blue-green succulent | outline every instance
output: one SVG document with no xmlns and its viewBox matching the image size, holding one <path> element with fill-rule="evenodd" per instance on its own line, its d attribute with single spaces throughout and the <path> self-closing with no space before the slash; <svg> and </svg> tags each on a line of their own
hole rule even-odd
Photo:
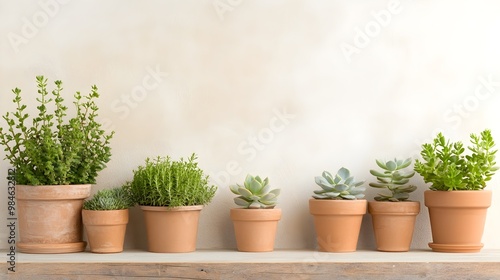
<svg viewBox="0 0 500 280">
<path fill-rule="evenodd" d="M 377 178 L 377 183 L 369 183 L 370 187 L 380 188 L 384 188 L 390 191 L 390 194 L 379 193 L 374 199 L 378 201 L 393 201 L 395 202 L 408 200 L 409 194 L 417 189 L 416 186 L 408 184 L 411 177 L 413 177 L 415 173 L 414 171 L 404 171 L 403 169 L 407 167 L 411 164 L 412 160 L 410 157 L 405 160 L 400 160 L 396 159 L 385 162 L 378 160 L 376 160 L 377 165 L 384 171 L 380 172 L 375 170 L 370 170 L 370 173 Z"/>
<path fill-rule="evenodd" d="M 315 183 L 322 188 L 319 190 L 315 190 L 312 198 L 319 199 L 353 200 L 360 199 L 364 198 L 364 191 L 367 189 L 362 185 L 365 181 L 355 181 L 353 176 L 351 176 L 350 172 L 347 168 L 341 167 L 335 176 L 331 176 L 333 175 L 327 171 L 323 171 L 322 176 L 315 177 Z"/>
</svg>

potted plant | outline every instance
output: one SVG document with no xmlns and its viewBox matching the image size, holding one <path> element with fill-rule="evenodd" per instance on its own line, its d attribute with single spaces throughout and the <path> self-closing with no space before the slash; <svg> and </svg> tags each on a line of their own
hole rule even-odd
<svg viewBox="0 0 500 280">
<path fill-rule="evenodd" d="M 329 172 L 324 171 L 321 176 L 315 177 L 315 183 L 321 187 L 320 191 L 315 189 L 313 197 L 309 201 L 309 209 L 314 218 L 314 222 L 319 250 L 329 252 L 351 252 L 356 251 L 357 244 L 363 216 L 366 212 L 367 201 L 364 199 L 364 192 L 366 188 L 362 186 L 365 181 L 355 181 L 349 170 L 343 167 L 338 170 L 337 174 L 333 177 Z"/>
<path fill-rule="evenodd" d="M 383 193 L 379 193 L 378 196 L 374 197 L 375 201 L 368 201 L 368 211 L 372 216 L 373 227 L 378 251 L 401 252 L 409 251 L 411 245 L 416 217 L 420 211 L 420 203 L 417 201 L 409 201 L 409 194 L 417 189 L 416 186 L 408 184 L 410 179 L 414 176 L 415 171 L 404 171 L 412 162 L 411 157 L 404 160 L 395 159 L 384 162 L 376 159 L 377 164 L 383 171 L 370 170 L 370 173 L 376 177 L 377 182 L 368 183 L 372 187 L 385 189 L 389 192 Z"/>
<path fill-rule="evenodd" d="M 279 189 L 271 189 L 268 178 L 262 179 L 258 176 L 247 175 L 245 180 L 243 186 L 238 184 L 230 186 L 230 190 L 238 196 L 233 200 L 237 205 L 243 207 L 230 209 L 230 216 L 233 222 L 237 244 L 237 250 L 247 252 L 266 252 L 273 251 L 278 222 L 281 217 L 281 209 L 275 208 L 280 191 Z"/>
<path fill-rule="evenodd" d="M 195 251 L 199 216 L 203 206 L 210 203 L 218 187 L 209 185 L 208 178 L 198 166 L 195 153 L 185 161 L 182 157 L 179 161 L 174 161 L 169 157 L 158 157 L 154 159 L 146 159 L 144 166 L 140 166 L 134 172 L 133 179 L 130 183 L 130 190 L 134 202 L 139 205 L 143 212 L 145 221 L 148 244 L 148 250 L 152 252 L 190 252 Z"/>
<path fill-rule="evenodd" d="M 470 139 L 472 144 L 468 146 L 469 154 L 465 155 L 465 149 L 462 142 L 450 142 L 440 132 L 431 143 L 423 144 L 421 154 L 423 160 L 416 160 L 414 168 L 423 178 L 426 183 L 431 183 L 430 190 L 424 191 L 424 201 L 429 210 L 433 242 L 429 244 L 433 251 L 444 252 L 479 252 L 483 246 L 481 242 L 486 218 L 487 209 L 491 204 L 491 190 L 484 190 L 486 184 L 498 169 L 495 165 L 495 144 L 490 130 L 484 130 L 479 135 L 471 134 Z"/>
<path fill-rule="evenodd" d="M 91 252 L 96 253 L 115 253 L 122 252 L 129 215 L 129 209 L 134 204 L 130 196 L 127 186 L 123 187 L 99 190 L 91 199 L 85 201 L 83 205 L 82 216 L 84 226 Z"/>
<path fill-rule="evenodd" d="M 67 118 L 68 110 L 63 101 L 61 81 L 55 81 L 55 88 L 50 94 L 47 88 L 47 79 L 42 76 L 36 76 L 38 90 L 37 105 L 38 114 L 31 119 L 27 112 L 27 105 L 22 102 L 21 90 L 17 88 L 13 89 L 16 110 L 3 116 L 9 129 L 0 128 L 0 142 L 6 152 L 6 158 L 16 170 L 16 196 L 18 208 L 19 238 L 17 247 L 21 253 L 67 253 L 85 251 L 86 244 L 83 240 L 81 213 L 83 200 L 89 196 L 91 184 L 95 183 L 98 172 L 104 169 L 111 156 L 109 142 L 114 132 L 106 134 L 97 119 L 98 106 L 95 102 L 99 95 L 95 84 L 88 95 L 82 96 L 78 91 L 74 96 L 75 113 L 73 117 Z"/>
</svg>

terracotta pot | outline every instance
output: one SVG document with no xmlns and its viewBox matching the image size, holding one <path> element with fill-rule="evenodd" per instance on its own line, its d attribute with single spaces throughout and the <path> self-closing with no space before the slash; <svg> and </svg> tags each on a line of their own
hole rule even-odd
<svg viewBox="0 0 500 280">
<path fill-rule="evenodd" d="M 372 216 L 372 220 L 375 238 L 376 240 L 377 250 L 391 252 L 405 252 L 410 250 L 411 243 L 413 235 L 416 218 L 420 211 L 420 203 L 413 201 L 392 202 L 382 201 L 368 201 L 368 211 Z"/>
<path fill-rule="evenodd" d="M 82 210 L 82 218 L 91 252 L 96 253 L 115 253 L 122 252 L 124 243 L 126 228 L 129 216 L 129 209 L 124 209 L 122 210 L 94 211 L 92 210 Z"/>
<path fill-rule="evenodd" d="M 19 251 L 25 253 L 66 253 L 81 252 L 85 250 L 86 244 L 83 240 L 83 229 L 81 215 L 83 200 L 90 196 L 91 185 L 30 186 L 22 185 L 16 185 L 16 194 L 18 209 L 19 235 L 19 242 L 16 244 Z"/>
<path fill-rule="evenodd" d="M 479 252 L 483 246 L 481 242 L 486 218 L 487 209 L 491 204 L 492 192 L 488 190 L 472 191 L 434 191 L 428 190 L 424 192 L 425 205 L 429 208 L 429 212 L 433 242 L 429 243 L 429 247 L 434 251 L 441 252 Z"/>
<path fill-rule="evenodd" d="M 143 211 L 146 227 L 148 243 L 148 251 L 152 252 L 169 253 L 192 252 L 196 250 L 196 244 L 199 216 L 203 206 L 201 205 L 194 206 L 170 207 L 140 206 Z"/>
<path fill-rule="evenodd" d="M 269 252 L 274 250 L 274 246 L 278 222 L 281 217 L 281 209 L 246 209 L 236 208 L 234 209 L 230 209 L 230 217 L 233 222 L 238 251 L 249 252 Z"/>
<path fill-rule="evenodd" d="M 363 216 L 366 212 L 367 206 L 367 200 L 337 200 L 309 199 L 309 205 L 310 213 L 313 215 L 319 251 L 334 252 L 352 252 L 356 251 L 357 244 Z"/>
</svg>

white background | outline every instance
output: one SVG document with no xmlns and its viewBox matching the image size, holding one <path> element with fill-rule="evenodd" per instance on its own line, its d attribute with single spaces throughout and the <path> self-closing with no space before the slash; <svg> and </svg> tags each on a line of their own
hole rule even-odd
<svg viewBox="0 0 500 280">
<path fill-rule="evenodd" d="M 100 91 L 100 116 L 107 129 L 117 131 L 112 143 L 112 159 L 92 190 L 119 186 L 132 178 L 132 171 L 148 157 L 169 155 L 176 159 L 198 153 L 200 165 L 219 187 L 216 197 L 202 212 L 198 241 L 199 249 L 232 249 L 236 246 L 228 209 L 234 206 L 228 185 L 243 181 L 247 173 L 269 177 L 272 185 L 282 189 L 279 207 L 283 209 L 283 217 L 279 225 L 276 247 L 282 249 L 315 249 L 315 237 L 307 202 L 316 186 L 313 179 L 324 170 L 334 171 L 343 166 L 348 167 L 359 180 L 374 181 L 368 170 L 376 167 L 374 158 L 417 157 L 422 143 L 430 141 L 439 130 L 452 139 L 467 142 L 470 133 L 490 128 L 500 144 L 499 106 L 500 102 L 500 2 L 496 1 L 242 1 L 234 0 L 200 1 L 10 1 L 0 0 L 0 113 L 13 110 L 11 88 L 20 87 L 31 110 L 35 108 L 35 75 L 45 75 L 52 82 L 57 79 L 63 80 L 67 104 L 75 91 L 89 92 L 91 85 L 96 84 Z M 500 183 L 498 174 L 489 184 L 494 193 L 483 240 L 486 248 L 500 248 L 499 232 L 500 198 L 495 189 Z M 146 249 L 146 243 L 141 212 L 134 207 L 127 235 L 127 248 Z M 412 245 L 414 249 L 426 249 L 431 237 L 426 207 L 422 205 Z M 370 217 L 365 215 L 358 249 L 375 249 Z M 411 182 L 420 188 L 411 196 L 413 200 L 423 201 L 423 192 L 428 187 L 417 174 Z M 0 221 L 6 221 L 6 188 L 0 203 Z M 1 183 L 5 186 L 8 164 L 5 160 L 0 162 Z M 0 241 L 8 239 L 5 225 L 0 231 Z M 369 188 L 366 198 L 372 200 L 377 191 Z M 1 242 L 0 248 L 7 248 L 6 242 Z"/>
</svg>

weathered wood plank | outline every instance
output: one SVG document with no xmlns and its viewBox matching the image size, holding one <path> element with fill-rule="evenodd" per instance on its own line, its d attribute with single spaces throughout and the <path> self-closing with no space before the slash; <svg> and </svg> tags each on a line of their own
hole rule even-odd
<svg viewBox="0 0 500 280">
<path fill-rule="evenodd" d="M 461 262 L 405 263 L 392 262 L 388 263 L 343 263 L 320 262 L 316 263 L 18 263 L 17 272 L 9 274 L 5 279 L 35 279 L 40 280 L 79 279 L 238 279 L 247 280 L 263 279 L 270 280 L 313 279 L 390 279 L 398 280 L 417 279 L 446 279 L 463 280 L 468 279 L 481 280 L 500 279 L 500 262 L 459 263 Z M 0 269 L 7 272 L 7 264 L 1 264 Z"/>
</svg>

